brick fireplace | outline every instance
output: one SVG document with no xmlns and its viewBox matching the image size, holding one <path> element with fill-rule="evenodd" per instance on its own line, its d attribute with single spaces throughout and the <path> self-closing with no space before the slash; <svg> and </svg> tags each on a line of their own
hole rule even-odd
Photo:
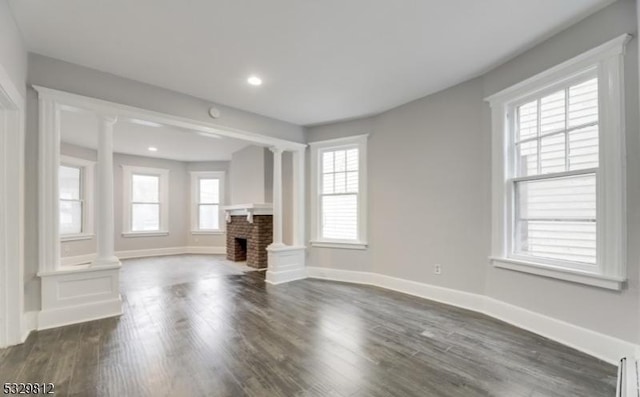
<svg viewBox="0 0 640 397">
<path fill-rule="evenodd" d="M 227 215 L 227 259 L 234 261 L 246 261 L 248 266 L 256 268 L 266 268 L 268 263 L 267 261 L 268 257 L 266 248 L 273 242 L 273 221 L 269 206 L 244 205 L 246 206 L 230 206 L 225 208 Z"/>
</svg>

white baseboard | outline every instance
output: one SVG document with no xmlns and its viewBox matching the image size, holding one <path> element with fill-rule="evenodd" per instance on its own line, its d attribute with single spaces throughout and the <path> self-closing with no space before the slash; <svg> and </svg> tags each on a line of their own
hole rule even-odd
<svg viewBox="0 0 640 397">
<path fill-rule="evenodd" d="M 122 315 L 122 303 L 121 298 L 111 300 L 92 302 L 82 305 L 77 305 L 70 307 L 64 307 L 53 309 L 40 311 L 38 317 L 38 325 L 37 329 L 41 330 L 95 320 Z"/>
<path fill-rule="evenodd" d="M 38 328 L 37 324 L 38 316 L 38 311 L 29 311 L 24 313 L 23 322 L 22 337 L 20 341 L 24 343 L 29 336 L 30 333 Z"/>
<path fill-rule="evenodd" d="M 613 365 L 617 365 L 621 357 L 627 356 L 631 352 L 640 352 L 640 346 L 629 342 L 600 333 L 550 317 L 482 295 L 470 293 L 392 277 L 374 273 L 342 270 L 317 267 L 307 267 L 307 276 L 312 278 L 371 285 L 400 292 L 482 313 L 526 330 L 553 340 L 603 360 Z"/>
<path fill-rule="evenodd" d="M 483 296 L 476 294 L 428 284 L 373 273 L 373 285 L 415 296 L 459 307 L 479 312 L 483 311 Z"/>
<path fill-rule="evenodd" d="M 226 247 L 224 246 L 219 247 L 201 246 L 188 246 L 190 247 L 186 247 L 186 254 L 226 254 Z"/>
<path fill-rule="evenodd" d="M 618 365 L 620 359 L 639 347 L 633 343 L 616 338 L 554 318 L 538 313 L 488 297 L 484 297 L 484 308 L 483 313 L 518 327 L 542 336 L 578 350 L 614 365 Z"/>
<path fill-rule="evenodd" d="M 134 250 L 118 251 L 114 254 L 120 259 L 128 259 L 148 257 L 159 256 L 175 255 L 186 254 L 186 247 L 163 247 L 165 248 L 144 249 L 138 250 Z"/>
<path fill-rule="evenodd" d="M 226 247 L 196 246 L 187 246 L 185 247 L 171 247 L 150 249 L 132 250 L 118 251 L 114 254 L 120 259 L 129 259 L 159 256 L 191 254 L 226 254 Z M 66 257 L 61 257 L 61 266 L 72 266 L 91 263 L 95 258 L 96 254 L 85 254 L 87 255 L 82 255 Z"/>
<path fill-rule="evenodd" d="M 280 271 L 273 271 L 267 270 L 265 278 L 265 282 L 272 285 L 284 284 L 289 282 L 304 279 L 308 277 L 304 268 L 300 269 L 296 269 Z"/>
</svg>

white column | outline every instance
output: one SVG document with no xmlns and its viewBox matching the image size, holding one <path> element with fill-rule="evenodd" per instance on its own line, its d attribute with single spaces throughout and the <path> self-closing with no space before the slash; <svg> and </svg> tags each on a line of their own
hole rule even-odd
<svg viewBox="0 0 640 397">
<path fill-rule="evenodd" d="M 305 176 L 305 149 L 301 149 L 293 152 L 293 245 L 297 247 L 301 247 L 305 245 Z"/>
<path fill-rule="evenodd" d="M 53 99 L 40 95 L 39 100 L 39 223 L 39 273 L 46 273 L 56 271 L 60 265 L 59 211 L 59 194 L 58 175 L 60 163 L 60 109 Z"/>
<path fill-rule="evenodd" d="M 107 265 L 120 263 L 114 252 L 114 185 L 113 162 L 113 127 L 117 120 L 117 116 L 107 115 L 101 115 L 99 119 L 98 150 L 98 158 L 97 165 L 96 218 L 97 257 L 92 265 Z"/>
<path fill-rule="evenodd" d="M 276 147 L 271 147 L 270 149 L 274 154 L 273 169 L 274 172 L 273 181 L 273 241 L 270 247 L 275 248 L 284 246 L 283 241 L 283 215 L 282 192 L 282 157 L 283 149 Z"/>
</svg>

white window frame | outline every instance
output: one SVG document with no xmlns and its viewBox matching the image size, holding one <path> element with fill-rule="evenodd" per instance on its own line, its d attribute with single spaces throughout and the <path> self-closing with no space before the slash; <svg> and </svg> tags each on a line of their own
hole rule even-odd
<svg viewBox="0 0 640 397">
<path fill-rule="evenodd" d="M 368 245 L 367 238 L 367 157 L 367 144 L 368 134 L 315 142 L 309 144 L 311 152 L 311 237 L 310 244 L 314 247 L 356 249 L 367 249 Z M 358 219 L 358 238 L 354 240 L 338 240 L 321 238 L 321 219 L 320 190 L 321 178 L 320 178 L 322 154 L 327 151 L 350 149 L 357 147 L 359 151 Z"/>
<path fill-rule="evenodd" d="M 94 238 L 94 189 L 95 167 L 95 162 L 79 158 L 64 155 L 60 155 L 60 165 L 69 167 L 80 168 L 81 200 L 83 202 L 82 209 L 82 232 L 71 234 L 60 234 L 60 242 L 70 241 L 89 240 Z"/>
<path fill-rule="evenodd" d="M 225 171 L 190 171 L 191 177 L 191 234 L 198 235 L 210 234 L 212 235 L 225 233 L 225 226 L 226 226 L 224 210 L 222 209 L 225 204 Z M 199 198 L 200 180 L 203 179 L 218 179 L 219 181 L 219 228 L 217 229 L 200 229 L 199 224 Z"/>
<path fill-rule="evenodd" d="M 486 98 L 492 108 L 492 233 L 491 262 L 497 267 L 615 290 L 621 290 L 626 279 L 626 234 L 625 137 L 623 63 L 624 49 L 631 36 L 625 34 L 522 82 Z M 542 258 L 523 258 L 512 254 L 514 207 L 514 180 L 515 174 L 513 156 L 513 113 L 516 107 L 532 97 L 537 97 L 569 85 L 577 79 L 590 75 L 598 76 L 599 104 L 599 166 L 597 171 L 596 206 L 597 220 L 597 255 L 595 268 L 590 271 L 563 266 L 559 262 Z M 562 174 L 577 174 L 585 171 L 570 171 Z"/>
<path fill-rule="evenodd" d="M 142 237 L 165 236 L 169 234 L 169 169 L 154 168 L 123 165 L 123 197 L 124 201 L 123 206 L 123 228 L 122 237 Z M 133 175 L 143 175 L 158 176 L 160 179 L 159 187 L 160 211 L 160 229 L 157 231 L 132 231 L 132 179 Z"/>
</svg>

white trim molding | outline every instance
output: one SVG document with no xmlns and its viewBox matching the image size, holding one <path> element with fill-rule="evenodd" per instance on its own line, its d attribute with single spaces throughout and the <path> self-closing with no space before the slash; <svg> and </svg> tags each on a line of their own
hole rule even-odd
<svg viewBox="0 0 640 397">
<path fill-rule="evenodd" d="M 119 274 L 120 264 L 113 265 L 93 266 L 89 265 L 48 272 L 42 272 L 38 273 L 42 283 L 42 309 L 38 314 L 37 324 L 39 329 L 46 329 L 120 315 L 122 311 L 122 302 L 119 291 Z"/>
<path fill-rule="evenodd" d="M 310 241 L 310 245 L 313 247 L 330 248 L 341 249 L 364 250 L 368 249 L 368 244 L 359 242 L 348 243 L 342 242 L 333 242 L 324 240 L 322 241 Z"/>
<path fill-rule="evenodd" d="M 550 266 L 546 266 L 536 263 L 510 258 L 490 258 L 491 262 L 495 267 L 505 269 L 568 281 L 613 290 L 621 290 L 626 280 L 624 277 L 609 277 L 601 275 L 595 275 L 591 273 L 583 272 Z"/>
<path fill-rule="evenodd" d="M 123 226 L 122 237 L 139 237 L 160 236 L 169 234 L 169 190 L 170 186 L 169 177 L 169 169 L 143 167 L 126 165 L 122 165 L 123 179 L 122 177 L 123 185 Z M 155 176 L 159 178 L 159 214 L 160 218 L 159 223 L 159 230 L 141 231 L 132 231 L 132 179 L 133 175 Z"/>
<path fill-rule="evenodd" d="M 368 249 L 367 238 L 368 204 L 367 148 L 368 134 L 346 137 L 309 143 L 311 153 L 310 168 L 310 188 L 311 238 L 310 245 L 315 247 L 355 249 Z M 321 219 L 322 215 L 321 210 L 320 195 L 322 182 L 320 176 L 322 168 L 322 153 L 326 151 L 358 148 L 358 188 L 357 195 L 358 203 L 357 238 L 353 240 L 330 240 L 322 237 L 321 228 L 322 224 Z"/>
<path fill-rule="evenodd" d="M 183 117 L 131 106 L 53 89 L 36 85 L 31 86 L 42 96 L 46 96 L 56 102 L 75 108 L 102 114 L 116 114 L 120 117 L 130 119 L 140 119 L 155 123 L 177 127 L 190 131 L 243 140 L 265 146 L 277 145 L 287 150 L 300 150 L 306 148 L 306 144 L 286 140 L 207 122 L 197 121 Z"/>
<path fill-rule="evenodd" d="M 306 278 L 307 274 L 305 263 L 306 255 L 306 247 L 290 246 L 282 245 L 284 246 L 271 246 L 267 247 L 268 255 L 268 269 L 266 273 L 265 281 L 269 284 L 276 285 Z"/>
<path fill-rule="evenodd" d="M 632 37 L 626 34 L 618 37 L 517 84 L 486 98 L 492 108 L 492 232 L 491 261 L 496 267 L 605 288 L 619 290 L 623 288 L 627 277 L 626 264 L 627 233 L 626 224 L 626 164 L 625 147 L 623 61 L 626 45 Z M 595 265 L 556 261 L 530 256 L 523 257 L 516 254 L 513 245 L 515 206 L 515 185 L 518 180 L 514 171 L 513 136 L 514 115 L 516 107 L 528 100 L 572 85 L 585 79 L 598 77 L 599 109 L 599 166 L 593 170 L 597 177 L 596 190 L 596 256 Z M 546 176 L 567 176 L 577 173 L 569 171 Z"/>
<path fill-rule="evenodd" d="M 226 247 L 222 246 L 185 246 L 183 247 L 170 247 L 132 250 L 116 251 L 116 256 L 121 259 L 129 259 L 149 257 L 178 255 L 191 254 L 197 254 L 220 255 L 226 254 Z M 86 254 L 84 255 L 80 255 L 64 257 L 61 258 L 62 266 L 76 266 L 91 263 L 95 258 L 97 254 Z"/>
<path fill-rule="evenodd" d="M 558 342 L 603 360 L 616 366 L 620 358 L 640 348 L 639 345 L 572 324 L 516 306 L 509 304 L 488 296 L 461 291 L 393 277 L 376 273 L 352 271 L 318 267 L 307 267 L 307 274 L 310 278 L 377 286 L 383 288 L 435 301 L 481 313 Z"/>
<path fill-rule="evenodd" d="M 191 186 L 190 193 L 190 213 L 192 234 L 219 234 L 224 233 L 226 224 L 223 210 L 224 206 L 225 188 L 225 171 L 190 171 L 190 178 Z M 201 229 L 199 223 L 199 204 L 200 180 L 203 179 L 214 179 L 218 180 L 219 191 L 218 192 L 218 203 L 204 203 L 207 204 L 211 204 L 218 205 L 218 219 L 219 223 L 217 229 Z"/>
<path fill-rule="evenodd" d="M 24 340 L 24 326 L 25 322 L 24 309 L 24 178 L 25 161 L 24 157 L 25 137 L 25 100 L 2 65 L 0 63 L 0 348 L 20 343 Z"/>
<path fill-rule="evenodd" d="M 262 203 L 260 204 L 243 204 L 224 206 L 223 208 L 225 215 L 225 222 L 230 224 L 231 220 L 231 216 L 246 216 L 249 223 L 253 225 L 253 217 L 257 215 L 273 215 L 273 208 L 272 204 Z"/>
</svg>

